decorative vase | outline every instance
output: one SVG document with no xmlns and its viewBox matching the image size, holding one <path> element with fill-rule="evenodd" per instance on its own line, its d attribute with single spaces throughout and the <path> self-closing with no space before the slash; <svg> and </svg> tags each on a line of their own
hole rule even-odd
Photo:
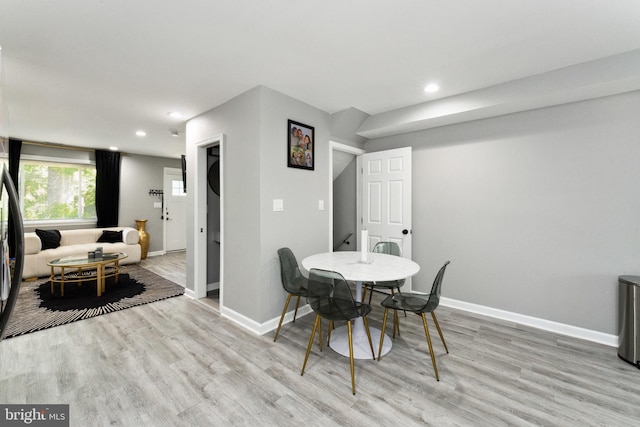
<svg viewBox="0 0 640 427">
<path fill-rule="evenodd" d="M 139 234 L 139 242 L 141 246 L 141 259 L 146 259 L 148 251 L 149 245 L 149 240 L 150 236 L 146 230 L 146 224 L 148 220 L 145 219 L 141 220 L 135 220 L 137 225 L 137 229 Z"/>
</svg>

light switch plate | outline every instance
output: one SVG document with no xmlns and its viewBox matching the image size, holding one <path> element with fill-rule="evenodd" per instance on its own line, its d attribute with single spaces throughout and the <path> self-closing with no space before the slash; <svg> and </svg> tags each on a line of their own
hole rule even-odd
<svg viewBox="0 0 640 427">
<path fill-rule="evenodd" d="M 273 199 L 273 211 L 276 212 L 280 212 L 284 210 L 283 205 L 283 200 L 281 199 Z"/>
<path fill-rule="evenodd" d="M 319 200 L 318 207 L 319 211 L 324 211 L 324 200 Z"/>
<path fill-rule="evenodd" d="M 162 207 L 162 203 L 160 202 L 154 202 L 154 206 L 153 207 L 157 209 L 161 209 Z"/>
</svg>

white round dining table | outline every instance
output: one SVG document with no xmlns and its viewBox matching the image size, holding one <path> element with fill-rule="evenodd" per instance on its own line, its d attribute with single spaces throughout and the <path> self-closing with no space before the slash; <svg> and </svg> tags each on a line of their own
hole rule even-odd
<svg viewBox="0 0 640 427">
<path fill-rule="evenodd" d="M 362 301 L 362 282 L 387 281 L 404 279 L 415 275 L 420 269 L 419 265 L 410 259 L 381 253 L 366 253 L 366 261 L 362 261 L 362 253 L 354 251 L 344 251 L 342 252 L 330 252 L 313 255 L 305 258 L 301 261 L 302 266 L 308 273 L 312 268 L 339 272 L 345 279 L 356 283 L 356 301 Z M 352 333 L 354 358 L 361 359 L 371 359 L 372 356 L 362 318 L 356 318 Z M 347 327 L 343 326 L 332 330 L 330 346 L 333 350 L 345 356 L 349 356 L 348 336 Z M 375 351 L 380 339 L 380 329 L 369 327 Z M 386 334 L 381 355 L 388 353 L 392 346 L 392 341 Z"/>
</svg>

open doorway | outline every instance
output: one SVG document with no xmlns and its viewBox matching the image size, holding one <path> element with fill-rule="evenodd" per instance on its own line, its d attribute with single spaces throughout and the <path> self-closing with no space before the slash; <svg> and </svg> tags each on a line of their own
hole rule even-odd
<svg viewBox="0 0 640 427">
<path fill-rule="evenodd" d="M 221 211 L 220 206 L 221 199 L 220 180 L 220 146 L 216 145 L 207 148 L 207 248 L 207 303 L 211 305 L 219 311 L 220 269 L 220 234 L 221 229 L 220 216 Z"/>
<path fill-rule="evenodd" d="M 330 186 L 330 190 L 332 205 L 332 211 L 330 227 L 332 235 L 329 251 L 353 251 L 357 249 L 358 211 L 359 195 L 357 165 L 357 157 L 366 152 L 362 149 L 332 141 L 330 141 L 330 154 L 332 175 Z"/>
<path fill-rule="evenodd" d="M 195 241 L 193 259 L 194 286 L 193 297 L 209 303 L 208 292 L 213 292 L 217 300 L 217 309 L 222 311 L 224 304 L 224 192 L 224 152 L 223 135 L 217 135 L 196 144 L 196 158 L 194 162 L 194 182 L 189 188 L 193 190 L 196 213 Z M 215 261 L 216 266 L 212 268 L 209 263 Z M 213 176 L 217 176 L 217 183 Z"/>
</svg>

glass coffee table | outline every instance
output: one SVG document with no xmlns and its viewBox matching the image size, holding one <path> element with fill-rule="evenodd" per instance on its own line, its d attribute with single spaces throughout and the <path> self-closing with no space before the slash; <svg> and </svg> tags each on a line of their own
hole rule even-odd
<svg viewBox="0 0 640 427">
<path fill-rule="evenodd" d="M 75 282 L 80 285 L 84 282 L 95 281 L 97 289 L 97 296 L 101 296 L 105 289 L 105 279 L 109 277 L 114 277 L 117 284 L 119 273 L 119 261 L 128 257 L 126 253 L 104 253 L 101 257 L 91 258 L 87 256 L 77 255 L 53 260 L 47 264 L 51 267 L 51 274 L 50 278 L 51 288 L 51 293 L 54 294 L 54 284 L 60 284 L 61 296 L 64 296 L 64 285 L 68 282 Z M 60 270 L 56 275 L 56 269 Z"/>
</svg>

